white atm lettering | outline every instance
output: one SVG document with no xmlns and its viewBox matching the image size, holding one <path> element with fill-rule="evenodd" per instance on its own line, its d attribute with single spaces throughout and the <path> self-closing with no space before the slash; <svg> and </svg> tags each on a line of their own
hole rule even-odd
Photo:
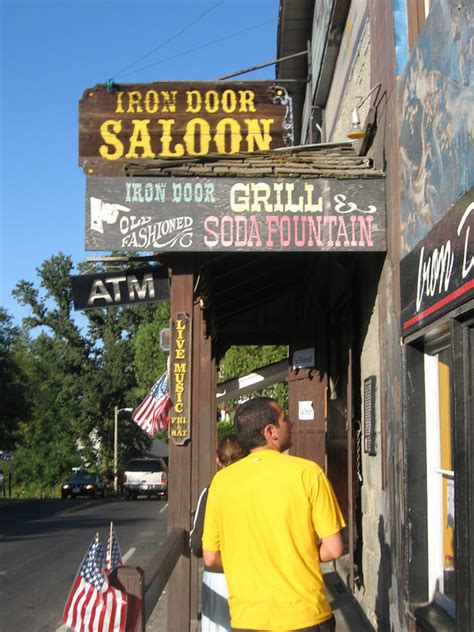
<svg viewBox="0 0 474 632">
<path fill-rule="evenodd" d="M 87 304 L 92 307 L 96 301 L 104 301 L 108 304 L 119 303 L 123 302 L 127 300 L 131 302 L 139 300 L 151 299 L 155 299 L 155 289 L 152 273 L 148 273 L 144 275 L 141 284 L 135 275 L 127 275 L 102 279 L 97 279 L 93 281 Z"/>
</svg>

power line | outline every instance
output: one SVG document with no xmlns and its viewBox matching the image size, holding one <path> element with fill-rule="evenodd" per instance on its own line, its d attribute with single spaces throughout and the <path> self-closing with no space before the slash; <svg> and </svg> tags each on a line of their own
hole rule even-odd
<svg viewBox="0 0 474 632">
<path fill-rule="evenodd" d="M 218 0 L 218 2 L 207 9 L 202 13 L 194 20 L 175 34 L 163 42 L 158 46 L 135 61 L 129 64 L 123 68 L 113 75 L 114 76 L 110 79 L 114 79 L 125 71 L 132 67 L 153 54 L 178 37 L 194 25 L 210 12 L 216 8 L 224 2 L 224 0 Z"/>
<path fill-rule="evenodd" d="M 269 62 L 248 68 L 217 78 L 217 81 L 221 81 L 254 71 L 260 69 L 274 65 L 282 61 L 284 61 L 300 56 L 308 54 L 308 49 L 285 57 L 279 58 Z M 307 81 L 305 78 L 303 81 Z"/>
<path fill-rule="evenodd" d="M 149 68 L 186 55 L 210 46 L 232 38 L 260 27 L 266 25 L 274 20 L 268 20 L 263 22 L 244 29 L 231 34 L 206 43 L 202 45 L 172 56 L 158 61 L 138 69 L 126 74 L 125 77 L 136 72 L 140 72 Z"/>
</svg>

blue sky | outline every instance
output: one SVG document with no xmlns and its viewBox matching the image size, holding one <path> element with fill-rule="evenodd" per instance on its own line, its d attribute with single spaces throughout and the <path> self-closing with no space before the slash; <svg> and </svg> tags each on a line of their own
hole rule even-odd
<svg viewBox="0 0 474 632">
<path fill-rule="evenodd" d="M 239 70 L 273 60 L 276 56 L 276 47 L 279 0 L 0 0 L 0 216 L 0 305 L 11 313 L 18 324 L 29 311 L 17 304 L 10 292 L 21 278 L 37 283 L 36 269 L 46 259 L 61 251 L 72 256 L 75 265 L 95 253 L 84 251 L 85 210 L 85 176 L 78 164 L 78 102 L 85 89 L 112 78 L 118 83 L 146 83 L 162 80 L 212 80 Z M 274 79 L 274 66 L 237 78 L 242 79 Z M 205 13 L 203 17 L 179 35 L 181 31 Z M 205 45 L 221 38 L 227 38 L 217 44 Z"/>
</svg>

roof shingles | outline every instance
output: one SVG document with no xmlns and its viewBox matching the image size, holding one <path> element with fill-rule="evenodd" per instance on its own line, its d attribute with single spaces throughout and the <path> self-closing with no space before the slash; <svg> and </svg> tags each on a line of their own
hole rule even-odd
<svg viewBox="0 0 474 632">
<path fill-rule="evenodd" d="M 244 154 L 236 154 L 232 156 L 210 155 L 202 157 L 192 157 L 148 160 L 137 163 L 128 162 L 124 168 L 124 173 L 128 175 L 219 177 L 284 177 L 356 179 L 363 178 L 379 178 L 384 176 L 383 172 L 374 169 L 371 159 L 360 155 L 356 152 L 352 143 L 326 145 L 315 145 L 277 149 L 269 151 Z"/>
</svg>

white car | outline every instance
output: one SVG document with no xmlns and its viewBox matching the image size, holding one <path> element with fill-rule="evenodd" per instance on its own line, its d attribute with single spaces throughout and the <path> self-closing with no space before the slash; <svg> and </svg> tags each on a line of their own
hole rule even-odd
<svg viewBox="0 0 474 632">
<path fill-rule="evenodd" d="M 168 491 L 168 469 L 165 461 L 161 458 L 136 458 L 129 461 L 125 470 L 124 476 L 123 489 L 125 497 L 129 500 L 136 500 L 139 495 L 143 495 L 148 497 L 155 496 L 160 498 L 167 499 Z"/>
</svg>

